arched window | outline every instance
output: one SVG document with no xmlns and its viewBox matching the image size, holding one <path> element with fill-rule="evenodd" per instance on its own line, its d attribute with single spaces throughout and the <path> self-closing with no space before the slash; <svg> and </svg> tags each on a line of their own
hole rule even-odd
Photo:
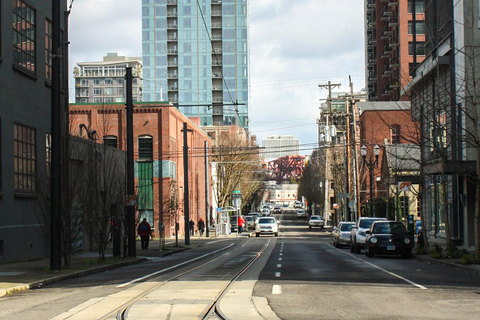
<svg viewBox="0 0 480 320">
<path fill-rule="evenodd" d="M 142 136 L 138 137 L 138 160 L 153 160 L 153 140 L 151 136 Z"/>
<path fill-rule="evenodd" d="M 104 136 L 103 141 L 104 145 L 109 146 L 116 148 L 118 148 L 117 139 L 117 137 L 115 136 Z"/>
</svg>

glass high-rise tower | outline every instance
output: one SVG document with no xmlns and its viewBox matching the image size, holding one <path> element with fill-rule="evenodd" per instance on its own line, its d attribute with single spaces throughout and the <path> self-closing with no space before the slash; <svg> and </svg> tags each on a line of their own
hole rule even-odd
<svg viewBox="0 0 480 320">
<path fill-rule="evenodd" d="M 248 54 L 247 17 L 248 0 L 142 0 L 143 62 L 143 101 L 169 101 L 175 105 L 188 117 L 199 117 L 203 126 L 212 125 L 228 125 L 237 124 L 243 128 L 248 128 Z"/>
</svg>

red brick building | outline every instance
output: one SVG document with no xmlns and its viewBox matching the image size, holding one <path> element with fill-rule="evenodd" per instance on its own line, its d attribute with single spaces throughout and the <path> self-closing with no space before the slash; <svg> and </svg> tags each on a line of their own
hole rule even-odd
<svg viewBox="0 0 480 320">
<path fill-rule="evenodd" d="M 145 217 L 154 229 L 155 236 L 159 236 L 158 229 L 161 220 L 165 227 L 165 236 L 169 237 L 175 235 L 175 223 L 179 223 L 179 235 L 184 235 L 184 178 L 183 155 L 183 124 L 187 123 L 188 132 L 187 136 L 189 171 L 189 206 L 190 218 L 196 223 L 201 218 L 206 222 L 206 201 L 204 144 L 211 148 L 211 139 L 198 126 L 169 103 L 144 103 L 136 102 L 133 110 L 135 175 L 135 181 L 137 197 L 137 213 L 139 218 Z M 114 104 L 70 104 L 70 134 L 87 138 L 87 130 L 91 139 L 126 151 L 126 106 L 122 103 Z M 162 185 L 159 184 L 159 176 L 162 176 Z"/>
<path fill-rule="evenodd" d="M 367 151 L 366 158 L 367 163 L 370 159 L 375 160 L 374 149 L 375 144 L 379 146 L 378 166 L 374 166 L 373 197 L 388 199 L 389 182 L 382 178 L 388 175 L 388 169 L 385 162 L 385 147 L 389 145 L 402 144 L 413 144 L 418 143 L 417 131 L 415 124 L 411 118 L 410 102 L 358 102 L 356 106 L 359 116 L 359 136 L 357 136 L 358 148 L 365 146 Z M 365 164 L 359 151 L 357 149 L 359 173 L 359 196 L 360 204 L 367 204 L 370 200 L 370 180 L 369 169 Z"/>
</svg>

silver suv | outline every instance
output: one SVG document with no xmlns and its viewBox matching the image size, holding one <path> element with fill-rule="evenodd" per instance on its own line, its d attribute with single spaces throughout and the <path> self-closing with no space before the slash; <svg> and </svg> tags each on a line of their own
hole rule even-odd
<svg viewBox="0 0 480 320">
<path fill-rule="evenodd" d="M 365 248 L 366 231 L 369 230 L 374 221 L 381 220 L 386 220 L 386 218 L 366 217 L 360 217 L 358 221 L 356 226 L 352 228 L 351 233 L 351 239 L 350 250 L 351 252 L 360 253 L 362 248 Z"/>
</svg>

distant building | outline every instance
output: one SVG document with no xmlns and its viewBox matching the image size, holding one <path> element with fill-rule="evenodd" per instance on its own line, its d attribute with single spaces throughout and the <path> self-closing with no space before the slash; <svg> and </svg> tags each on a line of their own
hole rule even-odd
<svg viewBox="0 0 480 320">
<path fill-rule="evenodd" d="M 142 101 L 142 67 L 141 58 L 120 56 L 116 53 L 109 53 L 99 62 L 77 62 L 77 66 L 74 68 L 75 90 L 75 103 L 96 103 L 94 104 L 124 102 L 126 101 L 125 75 L 127 67 L 131 67 L 134 78 L 132 88 L 133 101 Z"/>
<path fill-rule="evenodd" d="M 272 135 L 261 141 L 262 143 L 264 158 L 271 159 L 275 159 L 286 156 L 293 155 L 299 155 L 299 140 L 292 135 Z"/>
</svg>

